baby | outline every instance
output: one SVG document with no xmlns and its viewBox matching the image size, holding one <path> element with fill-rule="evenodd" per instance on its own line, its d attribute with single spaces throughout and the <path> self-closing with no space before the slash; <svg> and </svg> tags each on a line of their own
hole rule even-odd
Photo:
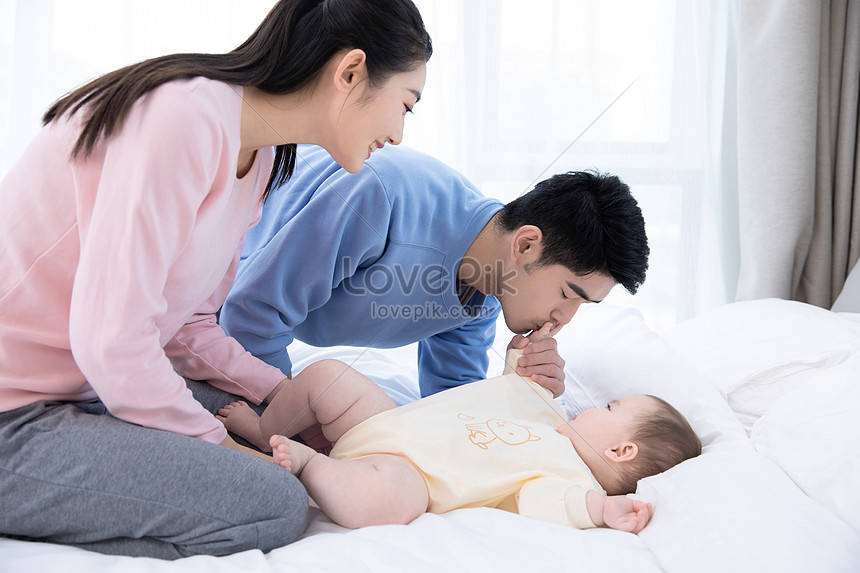
<svg viewBox="0 0 860 573">
<path fill-rule="evenodd" d="M 663 471 L 701 453 L 701 442 L 682 415 L 664 400 L 648 395 L 630 395 L 611 402 L 603 409 L 588 409 L 569 421 L 547 390 L 513 373 L 447 390 L 398 408 L 375 383 L 341 362 L 327 359 L 308 366 L 276 395 L 260 418 L 245 402 L 235 402 L 220 410 L 218 418 L 232 431 L 264 450 L 272 446 L 274 461 L 298 476 L 316 503 L 335 522 L 346 527 L 408 523 L 426 511 L 441 513 L 466 507 L 492 507 L 578 528 L 605 527 L 636 533 L 644 529 L 652 514 L 651 505 L 624 496 L 635 491 L 637 480 Z M 294 435 L 318 423 L 326 439 L 334 445 L 328 457 L 281 434 Z"/>
</svg>

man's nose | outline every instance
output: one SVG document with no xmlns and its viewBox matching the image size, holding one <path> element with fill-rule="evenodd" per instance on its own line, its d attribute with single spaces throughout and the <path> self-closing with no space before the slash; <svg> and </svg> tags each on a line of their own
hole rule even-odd
<svg viewBox="0 0 860 573">
<path fill-rule="evenodd" d="M 557 328 L 559 329 L 570 322 L 583 302 L 577 299 L 575 300 L 569 300 L 552 312 L 551 315 L 552 319 L 557 323 Z"/>
</svg>

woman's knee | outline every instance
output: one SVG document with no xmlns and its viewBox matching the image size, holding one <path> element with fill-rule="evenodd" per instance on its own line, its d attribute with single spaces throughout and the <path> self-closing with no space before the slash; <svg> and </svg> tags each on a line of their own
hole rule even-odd
<svg viewBox="0 0 860 573">
<path fill-rule="evenodd" d="M 297 540 L 304 530 L 308 510 L 309 500 L 306 490 L 296 478 L 289 473 L 289 479 L 285 480 L 271 492 L 266 519 L 261 519 L 257 525 L 258 534 L 257 548 L 265 552 L 287 545 Z M 281 472 L 288 473 L 284 470 L 278 468 Z"/>
<path fill-rule="evenodd" d="M 186 556 L 201 554 L 214 555 L 227 555 L 247 550 L 256 549 L 267 552 L 295 541 L 303 532 L 308 506 L 308 497 L 306 491 L 299 481 L 287 471 L 269 464 L 262 468 L 263 461 L 260 467 L 251 468 L 241 477 L 233 480 L 233 486 L 224 491 L 217 501 L 218 508 L 198 507 L 197 522 L 191 523 L 177 536 L 166 537 L 161 539 L 173 544 L 181 555 Z"/>
</svg>

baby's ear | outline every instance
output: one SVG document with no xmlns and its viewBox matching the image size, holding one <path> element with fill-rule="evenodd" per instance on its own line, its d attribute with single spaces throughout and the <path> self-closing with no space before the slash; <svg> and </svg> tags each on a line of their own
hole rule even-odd
<svg viewBox="0 0 860 573">
<path fill-rule="evenodd" d="M 638 446 L 632 442 L 626 442 L 614 448 L 608 448 L 603 454 L 611 461 L 619 463 L 624 462 L 628 462 L 634 460 L 638 454 Z"/>
</svg>

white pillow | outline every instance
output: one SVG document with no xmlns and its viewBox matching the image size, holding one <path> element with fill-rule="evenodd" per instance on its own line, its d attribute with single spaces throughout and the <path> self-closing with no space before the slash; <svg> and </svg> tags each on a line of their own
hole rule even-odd
<svg viewBox="0 0 860 573">
<path fill-rule="evenodd" d="M 780 397 L 803 384 L 820 370 L 842 362 L 860 348 L 860 323 L 845 316 L 803 303 L 776 299 L 765 299 L 729 304 L 677 325 L 662 334 L 661 338 L 692 366 L 704 374 L 725 396 L 748 434 L 757 419 Z"/>
<path fill-rule="evenodd" d="M 664 571 L 684 573 L 708 573 L 777 571 L 781 573 L 822 571 L 850 573 L 860 570 L 860 538 L 852 529 L 801 492 L 781 470 L 763 456 L 750 452 L 711 452 L 687 461 L 664 473 L 641 481 L 635 497 L 653 503 L 654 511 L 652 522 L 638 535 L 659 558 Z"/>
<path fill-rule="evenodd" d="M 569 325 L 556 336 L 561 356 L 565 360 L 566 390 L 560 401 L 570 417 L 589 407 L 603 407 L 611 400 L 628 394 L 645 393 L 658 396 L 666 400 L 683 413 L 702 440 L 706 450 L 726 441 L 739 443 L 748 448 L 743 431 L 722 396 L 696 371 L 686 364 L 648 328 L 639 311 L 631 308 L 621 308 L 602 304 L 582 306 Z"/>
<path fill-rule="evenodd" d="M 779 465 L 806 494 L 840 517 L 860 534 L 860 449 L 855 441 L 860 437 L 860 352 L 843 363 L 821 372 L 801 387 L 779 400 L 758 421 L 753 428 L 751 438 L 756 449 Z"/>
</svg>

